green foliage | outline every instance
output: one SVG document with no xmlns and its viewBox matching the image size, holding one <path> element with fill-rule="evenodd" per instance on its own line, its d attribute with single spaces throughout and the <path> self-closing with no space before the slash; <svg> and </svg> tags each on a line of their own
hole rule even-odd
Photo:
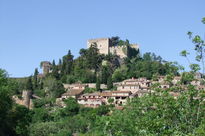
<svg viewBox="0 0 205 136">
<path fill-rule="evenodd" d="M 96 89 L 98 92 L 101 88 L 100 89 L 101 85 L 101 81 L 99 77 L 97 77 L 96 85 Z"/>
<path fill-rule="evenodd" d="M 51 120 L 52 118 L 50 114 L 49 115 L 49 110 L 46 108 L 42 108 L 44 107 L 40 108 L 36 108 L 33 110 L 32 123 L 42 122 L 46 122 Z"/>
<path fill-rule="evenodd" d="M 205 49 L 204 51 L 205 44 L 203 39 L 198 35 L 193 36 L 193 33 L 192 32 L 188 32 L 187 34 L 192 41 L 192 44 L 193 42 L 195 48 L 194 49 L 196 53 L 195 60 L 199 62 L 201 62 L 201 66 L 203 74 L 204 74 L 205 70 L 205 61 L 204 63 L 205 59 L 204 61 Z M 181 52 L 181 55 L 187 58 L 188 61 L 190 65 L 191 70 L 193 70 L 195 72 L 199 70 L 199 66 L 196 66 L 196 64 L 191 64 L 187 57 L 187 53 L 188 54 L 185 50 Z M 205 24 L 205 20 L 203 17 L 202 19 L 202 23 Z"/>
<path fill-rule="evenodd" d="M 27 90 L 31 90 L 32 92 L 33 88 L 32 77 L 30 76 L 27 81 L 26 84 L 25 89 Z"/>
<path fill-rule="evenodd" d="M 29 133 L 29 127 L 28 127 L 31 121 L 31 112 L 26 107 L 18 105 L 16 105 L 12 110 L 12 112 L 10 116 L 11 116 L 12 120 L 12 125 L 14 128 L 16 134 L 20 136 L 27 136 Z"/>
<path fill-rule="evenodd" d="M 70 74 L 72 72 L 73 66 L 73 60 L 74 56 L 72 55 L 70 50 L 69 50 L 67 55 L 63 56 L 63 60 L 61 72 L 63 74 Z"/>
<path fill-rule="evenodd" d="M 107 84 L 108 77 L 110 76 L 111 72 L 111 70 L 109 66 L 102 66 L 101 75 L 101 83 L 106 84 Z"/>
<path fill-rule="evenodd" d="M 13 89 L 13 82 L 9 82 L 8 78 L 7 77 L 7 73 L 3 70 L 0 69 L 0 123 L 1 121 L 0 128 L 0 135 L 4 136 L 6 135 L 23 136 L 27 136 L 28 134 L 28 126 L 31 118 L 30 113 L 28 109 L 22 106 L 14 105 L 12 100 L 11 97 Z"/>
<path fill-rule="evenodd" d="M 200 70 L 200 66 L 197 64 L 191 64 L 190 67 L 191 71 L 196 72 L 198 72 Z"/>
<path fill-rule="evenodd" d="M 121 67 L 116 69 L 113 74 L 112 77 L 112 78 L 114 82 L 118 82 L 123 80 L 127 78 L 127 75 L 128 69 L 126 65 L 125 65 L 121 66 Z"/>
<path fill-rule="evenodd" d="M 84 93 L 92 93 L 97 91 L 96 88 L 90 88 L 86 87 L 84 91 Z"/>
<path fill-rule="evenodd" d="M 110 98 L 108 99 L 108 103 L 112 104 L 114 101 L 114 99 Z"/>
<path fill-rule="evenodd" d="M 46 94 L 45 90 L 35 89 L 33 92 L 34 94 L 38 96 L 43 98 L 44 96 L 45 98 Z"/>
<path fill-rule="evenodd" d="M 66 133 L 66 135 L 71 136 L 71 132 L 70 134 L 69 130 L 66 130 L 64 124 L 61 122 L 43 122 L 39 123 L 36 123 L 31 125 L 30 128 L 30 136 L 44 136 L 59 135 L 59 133 L 64 134 Z"/>
<path fill-rule="evenodd" d="M 65 92 L 64 88 L 61 82 L 56 80 L 55 78 L 51 77 L 47 77 L 44 81 L 44 87 L 50 98 L 51 97 L 56 98 L 58 97 Z"/>
<path fill-rule="evenodd" d="M 205 17 L 203 18 L 202 19 L 202 23 L 205 24 Z"/>
<path fill-rule="evenodd" d="M 113 87 L 113 83 L 112 78 L 113 77 L 109 76 L 107 82 L 107 87 L 110 91 Z"/>
<path fill-rule="evenodd" d="M 34 79 L 34 87 L 35 89 L 38 88 L 38 83 L 39 85 L 38 80 L 38 75 L 39 73 L 37 67 L 34 72 L 33 81 Z"/>
<path fill-rule="evenodd" d="M 46 107 L 50 107 L 54 106 L 55 100 L 55 98 L 43 98 L 39 99 L 34 99 L 33 103 L 35 108 L 39 108 L 44 107 L 45 108 Z"/>
<path fill-rule="evenodd" d="M 203 126 L 198 128 L 198 125 L 202 124 L 204 116 L 205 109 L 203 107 L 205 103 L 204 103 L 203 99 L 191 99 L 197 95 L 197 91 L 191 86 L 187 92 L 182 94 L 177 100 L 175 99 L 165 91 L 142 97 L 133 99 L 130 104 L 126 106 L 126 108 L 122 111 L 116 111 L 110 116 L 105 116 L 98 119 L 95 127 L 92 132 L 103 132 L 103 135 L 116 135 L 120 136 L 129 135 L 157 135 L 161 136 L 166 135 L 186 135 L 193 134 L 197 132 L 203 134 Z"/>
<path fill-rule="evenodd" d="M 182 51 L 181 51 L 180 55 L 184 57 L 187 57 L 187 55 L 191 54 L 189 53 L 185 50 L 184 50 Z"/>
<path fill-rule="evenodd" d="M 192 83 L 190 82 L 194 80 L 194 76 L 193 73 L 189 73 L 185 72 L 186 73 L 182 73 L 181 83 L 183 84 L 187 84 Z"/>
<path fill-rule="evenodd" d="M 78 114 L 80 106 L 79 105 L 75 99 L 70 97 L 71 98 L 69 98 L 65 100 L 64 101 L 66 105 L 67 106 L 63 109 L 62 109 L 61 113 L 63 117 L 68 116 L 73 116 L 77 114 Z"/>
</svg>

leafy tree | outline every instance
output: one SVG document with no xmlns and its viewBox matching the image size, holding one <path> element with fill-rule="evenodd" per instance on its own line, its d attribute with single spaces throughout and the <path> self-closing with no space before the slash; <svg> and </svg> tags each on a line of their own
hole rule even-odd
<svg viewBox="0 0 205 136">
<path fill-rule="evenodd" d="M 16 134 L 20 136 L 28 136 L 29 132 L 29 125 L 31 121 L 31 113 L 28 108 L 25 107 L 20 105 L 16 105 L 12 110 L 11 115 L 10 114 L 12 121 L 12 122 L 11 126 L 13 126 Z"/>
<path fill-rule="evenodd" d="M 112 77 L 112 78 L 114 82 L 118 82 L 123 80 L 127 78 L 128 69 L 126 65 L 125 65 L 121 66 L 121 67 L 116 69 L 113 74 Z"/>
<path fill-rule="evenodd" d="M 65 91 L 61 82 L 56 80 L 55 78 L 49 77 L 45 79 L 44 82 L 44 88 L 48 94 L 50 96 L 48 97 L 56 98 L 58 97 L 65 92 Z"/>
<path fill-rule="evenodd" d="M 205 51 L 204 47 L 205 49 L 205 44 L 203 38 L 202 40 L 201 36 L 197 35 L 193 36 L 193 33 L 189 31 L 187 34 L 192 41 L 192 43 L 193 43 L 195 47 L 194 49 L 196 52 L 195 60 L 202 63 L 201 64 L 203 75 L 205 71 L 205 64 L 204 60 L 205 62 L 204 57 Z M 181 55 L 187 58 L 187 54 L 188 54 L 185 50 L 181 52 Z M 190 65 L 190 68 L 193 68 L 194 65 L 194 68 L 196 68 L 195 66 L 198 64 L 191 64 L 189 60 L 188 61 Z M 204 25 L 204 19 L 203 17 L 202 22 Z"/>
<path fill-rule="evenodd" d="M 66 105 L 66 106 L 63 110 L 62 108 L 62 113 L 61 113 L 63 117 L 68 116 L 73 116 L 77 114 L 78 114 L 80 106 L 79 105 L 75 99 L 71 97 L 65 100 L 64 101 Z"/>
<path fill-rule="evenodd" d="M 10 134 L 9 129 L 12 128 L 8 125 L 12 125 L 7 121 L 9 119 L 8 115 L 10 112 L 12 108 L 12 100 L 10 96 L 8 83 L 7 74 L 4 70 L 0 69 L 0 123 L 1 121 L 0 128 L 0 135 L 3 135 Z"/>
</svg>

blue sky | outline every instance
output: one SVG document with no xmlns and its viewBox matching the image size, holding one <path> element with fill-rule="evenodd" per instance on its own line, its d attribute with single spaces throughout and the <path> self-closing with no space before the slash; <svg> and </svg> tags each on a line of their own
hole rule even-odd
<svg viewBox="0 0 205 136">
<path fill-rule="evenodd" d="M 70 49 L 77 58 L 80 48 L 86 48 L 86 43 L 87 39 L 116 36 L 119 36 L 123 39 L 129 39 L 131 43 L 138 43 L 140 46 L 141 52 L 153 52 L 161 56 L 166 60 L 173 61 L 177 61 L 181 64 L 187 66 L 185 59 L 179 56 L 179 52 L 184 49 L 191 50 L 193 49 L 193 45 L 186 35 L 187 31 L 192 31 L 196 34 L 205 35 L 205 26 L 201 22 L 202 17 L 205 17 L 204 0 L 100 0 L 18 0 L 0 0 L 0 68 L 6 69 L 11 77 L 19 77 L 31 75 L 36 67 L 38 68 L 41 61 L 46 60 L 51 61 L 54 59 L 57 61 Z"/>
</svg>

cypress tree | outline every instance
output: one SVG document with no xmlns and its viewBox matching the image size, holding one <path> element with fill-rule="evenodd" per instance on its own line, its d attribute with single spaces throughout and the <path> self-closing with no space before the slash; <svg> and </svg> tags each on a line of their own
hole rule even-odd
<svg viewBox="0 0 205 136">
<path fill-rule="evenodd" d="M 35 89 L 38 88 L 38 75 L 39 73 L 37 68 L 35 68 L 34 75 L 33 80 L 34 78 L 34 87 Z"/>
<path fill-rule="evenodd" d="M 96 86 L 96 90 L 99 91 L 100 91 L 101 87 L 100 89 L 101 83 L 100 79 L 101 78 L 97 77 Z"/>
<path fill-rule="evenodd" d="M 25 89 L 27 90 L 31 90 L 32 91 L 33 90 L 32 77 L 33 76 L 29 76 L 28 80 L 27 80 Z"/>
<path fill-rule="evenodd" d="M 113 77 L 109 76 L 107 82 L 107 87 L 109 90 L 113 88 L 113 83 L 112 78 Z"/>
</svg>

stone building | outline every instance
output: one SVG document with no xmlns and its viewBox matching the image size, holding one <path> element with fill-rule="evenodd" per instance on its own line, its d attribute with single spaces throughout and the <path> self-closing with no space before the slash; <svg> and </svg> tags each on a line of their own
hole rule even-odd
<svg viewBox="0 0 205 136">
<path fill-rule="evenodd" d="M 43 75 L 45 75 L 51 72 L 51 68 L 52 66 L 50 62 L 48 61 L 42 61 L 40 65 L 41 65 L 41 67 L 43 70 Z"/>
<path fill-rule="evenodd" d="M 16 101 L 14 102 L 20 105 L 22 105 L 30 109 L 34 108 L 33 107 L 32 96 L 32 92 L 29 90 L 23 90 L 22 95 L 21 97 L 15 96 L 13 96 L 13 100 Z"/>
<path fill-rule="evenodd" d="M 127 57 L 129 52 L 128 51 L 128 47 L 125 45 L 120 46 L 118 45 L 116 46 L 112 45 L 112 43 L 110 39 L 111 38 L 101 38 L 97 39 L 92 39 L 87 41 L 87 48 L 89 48 L 92 46 L 90 45 L 96 44 L 100 54 L 105 54 L 105 55 L 109 54 L 109 53 L 118 55 L 120 58 L 124 58 Z M 135 44 L 130 44 L 130 48 L 138 50 L 139 49 L 139 45 Z"/>
<path fill-rule="evenodd" d="M 79 99 L 78 97 L 78 103 L 85 106 L 86 107 L 90 107 L 94 108 L 99 107 L 99 106 L 104 104 L 102 96 L 101 97 L 100 92 L 97 92 L 93 93 L 89 93 L 81 95 Z"/>
<path fill-rule="evenodd" d="M 131 91 L 133 94 L 141 90 L 149 90 L 149 89 L 151 85 L 151 81 L 146 79 L 147 78 L 137 78 L 139 79 L 131 78 L 133 79 L 128 79 L 123 81 L 120 83 L 115 86 L 117 86 L 117 90 L 122 91 Z"/>
<path fill-rule="evenodd" d="M 128 99 L 134 97 L 130 96 L 133 94 L 129 91 L 102 91 L 104 92 L 99 93 L 101 92 L 89 93 L 91 94 L 85 94 L 81 95 L 78 99 L 78 103 L 85 106 L 86 107 L 90 107 L 95 108 L 100 106 L 101 105 L 106 104 L 104 105 L 114 104 L 116 106 L 122 106 L 126 104 Z M 109 101 L 111 98 L 113 101 L 111 104 Z"/>
</svg>

